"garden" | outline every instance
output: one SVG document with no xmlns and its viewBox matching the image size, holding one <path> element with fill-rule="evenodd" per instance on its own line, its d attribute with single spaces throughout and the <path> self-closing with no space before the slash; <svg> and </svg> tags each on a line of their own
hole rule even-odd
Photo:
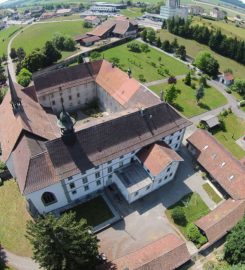
<svg viewBox="0 0 245 270">
<path fill-rule="evenodd" d="M 196 98 L 196 90 L 194 89 L 194 85 L 190 86 L 185 84 L 182 80 L 178 80 L 175 86 L 179 91 L 175 101 L 174 102 L 173 106 L 187 117 L 190 118 L 208 111 L 219 107 L 226 104 L 227 102 L 226 98 L 219 92 L 214 88 L 208 85 L 204 90 L 204 97 L 200 101 L 198 105 Z M 166 82 L 165 84 L 161 84 L 155 85 L 150 87 L 150 89 L 160 96 L 160 91 L 162 90 L 166 91 L 169 86 Z M 197 88 L 197 84 L 198 82 L 194 80 L 195 87 Z"/>
<path fill-rule="evenodd" d="M 188 70 L 186 65 L 162 52 L 150 47 L 146 44 L 137 41 L 133 41 L 104 51 L 100 53 L 98 51 L 91 55 L 92 59 L 102 59 L 103 57 L 108 60 L 115 63 L 118 67 L 125 71 L 127 71 L 129 67 L 132 72 L 132 76 L 138 80 L 142 82 L 148 82 L 163 79 L 168 77 L 171 75 L 179 75 L 186 74 Z"/>
<path fill-rule="evenodd" d="M 209 183 L 206 183 L 202 185 L 203 188 L 211 199 L 217 204 L 218 203 L 221 201 L 222 201 L 222 199 L 215 191 Z"/>
<path fill-rule="evenodd" d="M 202 235 L 197 227 L 197 226 L 193 223 L 202 217 L 208 214 L 210 211 L 208 207 L 201 198 L 199 194 L 195 193 L 189 193 L 173 205 L 166 210 L 166 214 L 169 220 L 175 224 L 180 231 L 187 239 L 192 241 L 199 247 L 207 242 L 206 237 Z"/>
</svg>

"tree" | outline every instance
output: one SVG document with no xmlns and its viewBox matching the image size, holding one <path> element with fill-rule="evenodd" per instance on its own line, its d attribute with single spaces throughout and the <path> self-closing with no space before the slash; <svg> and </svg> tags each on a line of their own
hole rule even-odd
<svg viewBox="0 0 245 270">
<path fill-rule="evenodd" d="M 70 212 L 62 215 L 61 217 L 57 218 L 50 214 L 44 217 L 40 217 L 33 221 L 29 221 L 27 225 L 27 237 L 32 245 L 33 249 L 33 259 L 43 268 L 47 270 L 74 270 L 81 269 L 94 270 L 97 263 L 98 251 L 98 241 L 96 236 L 91 232 L 91 228 L 87 226 L 86 220 L 82 219 L 80 221 L 76 221 L 75 213 Z"/>
<path fill-rule="evenodd" d="M 17 54 L 15 48 L 11 48 L 10 55 L 11 59 L 16 59 L 17 58 Z"/>
<path fill-rule="evenodd" d="M 151 45 L 152 44 L 155 42 L 156 38 L 156 34 L 154 30 L 153 29 L 149 29 L 147 32 L 147 39 Z"/>
<path fill-rule="evenodd" d="M 225 257 L 226 261 L 230 264 L 245 264 L 245 217 L 243 217 L 243 219 L 236 224 L 236 225 L 231 231 L 227 238 L 227 240 L 224 249 Z"/>
<path fill-rule="evenodd" d="M 201 51 L 203 52 L 199 52 L 195 59 L 195 65 L 204 72 L 213 77 L 215 77 L 218 75 L 219 65 L 217 60 L 213 58 L 209 52 Z"/>
<path fill-rule="evenodd" d="M 94 51 L 89 54 L 91 55 L 89 55 L 92 60 L 97 60 L 101 58 L 101 53 L 97 51 Z"/>
<path fill-rule="evenodd" d="M 177 97 L 179 92 L 176 88 L 174 84 L 172 84 L 172 85 L 168 87 L 165 93 L 165 101 L 171 104 L 173 104 Z"/>
<path fill-rule="evenodd" d="M 84 63 L 84 60 L 82 55 L 80 54 L 77 59 L 77 63 L 79 64 Z"/>
<path fill-rule="evenodd" d="M 1 88 L 0 89 L 0 104 L 1 104 L 7 92 L 7 88 L 3 88 L 5 87 Z M 6 165 L 1 160 L 0 163 L 0 172 L 5 170 L 6 169 L 7 169 Z M 1 148 L 0 151 L 1 153 Z"/>
<path fill-rule="evenodd" d="M 21 61 L 25 58 L 26 54 L 23 48 L 21 47 L 19 47 L 16 52 L 17 54 L 18 60 Z"/>
<path fill-rule="evenodd" d="M 233 92 L 234 91 L 238 93 L 245 98 L 245 80 L 240 79 L 236 79 L 233 84 L 233 86 L 232 84 L 230 88 Z"/>
<path fill-rule="evenodd" d="M 163 20 L 162 25 L 162 29 L 167 29 L 167 21 L 165 20 Z"/>
<path fill-rule="evenodd" d="M 200 86 L 196 91 L 196 99 L 198 105 L 201 98 L 202 99 L 204 96 L 204 87 L 202 83 Z"/>
<path fill-rule="evenodd" d="M 190 223 L 187 227 L 187 235 L 188 239 L 195 243 L 196 244 L 200 246 L 201 245 L 205 244 L 207 241 L 206 237 L 202 235 L 196 225 L 192 223 Z"/>
<path fill-rule="evenodd" d="M 132 42 L 128 44 L 127 47 L 130 51 L 139 53 L 140 51 L 141 53 L 141 49 L 139 44 L 135 42 Z"/>
<path fill-rule="evenodd" d="M 75 45 L 76 45 L 75 41 L 71 38 L 69 37 L 65 37 L 64 44 L 63 43 L 64 47 L 64 50 L 67 51 L 74 51 L 76 47 Z"/>
<path fill-rule="evenodd" d="M 29 84 L 31 80 L 32 73 L 28 70 L 26 68 L 22 68 L 19 73 L 18 76 L 18 83 L 24 87 L 27 87 Z"/>
<path fill-rule="evenodd" d="M 174 52 L 175 51 L 179 48 L 177 47 L 179 47 L 177 39 L 176 38 L 172 41 L 171 46 Z"/>
<path fill-rule="evenodd" d="M 208 86 L 206 76 L 201 76 L 199 80 L 199 83 L 203 85 L 205 87 L 207 87 Z"/>
<path fill-rule="evenodd" d="M 186 60 L 186 51 L 185 46 L 182 45 L 180 46 L 176 49 L 176 54 L 179 58 L 180 57 L 181 60 Z"/>
<path fill-rule="evenodd" d="M 149 45 L 147 44 L 142 44 L 141 47 L 142 52 L 146 52 L 145 53 L 149 52 Z"/>
<path fill-rule="evenodd" d="M 162 49 L 167 52 L 171 53 L 172 51 L 172 47 L 169 41 L 170 40 L 164 40 L 162 43 Z"/>
<path fill-rule="evenodd" d="M 144 29 L 141 33 L 141 37 L 143 41 L 147 41 L 147 29 Z"/>
<path fill-rule="evenodd" d="M 22 67 L 24 67 L 30 71 L 30 72 L 34 72 L 44 67 L 45 58 L 46 58 L 45 56 L 40 50 L 36 49 L 37 50 L 33 50 L 30 54 L 25 57 L 22 63 Z"/>
<path fill-rule="evenodd" d="M 7 61 L 7 57 L 5 53 L 3 53 L 2 56 L 1 61 L 2 59 L 2 63 L 3 62 Z"/>
<path fill-rule="evenodd" d="M 184 83 L 189 86 L 191 86 L 191 76 L 190 72 L 188 72 L 184 80 Z"/>
<path fill-rule="evenodd" d="M 176 84 L 177 82 L 177 78 L 176 80 L 175 76 L 170 76 L 168 79 L 168 84 Z"/>
<path fill-rule="evenodd" d="M 162 43 L 160 37 L 158 37 L 156 42 L 156 46 L 159 48 L 161 48 Z"/>
<path fill-rule="evenodd" d="M 55 48 L 51 41 L 47 41 L 43 49 L 43 54 L 45 55 L 44 64 L 45 66 L 49 66 L 53 64 L 53 63 L 58 61 L 61 57 L 62 56 L 60 52 Z"/>
<path fill-rule="evenodd" d="M 83 27 L 86 28 L 92 28 L 92 24 L 86 21 L 83 23 Z"/>
<path fill-rule="evenodd" d="M 175 223 L 180 225 L 184 224 L 182 225 L 186 224 L 186 218 L 184 210 L 181 206 L 178 206 L 174 208 L 171 214 L 172 217 Z"/>
<path fill-rule="evenodd" d="M 60 33 L 58 32 L 54 34 L 52 40 L 53 45 L 59 50 L 63 50 L 64 49 L 64 45 L 65 37 Z"/>
</svg>

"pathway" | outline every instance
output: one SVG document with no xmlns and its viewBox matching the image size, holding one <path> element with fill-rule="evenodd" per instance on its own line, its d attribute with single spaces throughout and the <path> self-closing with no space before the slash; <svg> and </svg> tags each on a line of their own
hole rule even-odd
<svg viewBox="0 0 245 270">
<path fill-rule="evenodd" d="M 159 80 L 158 80 L 146 83 L 145 82 L 145 86 L 149 87 L 154 85 L 163 84 L 161 83 L 166 83 L 168 82 L 168 78 L 163 79 Z M 185 78 L 186 75 L 178 75 L 174 77 L 177 79 L 177 80 Z"/>
<path fill-rule="evenodd" d="M 10 252 L 5 249 L 1 248 L 1 252 L 5 258 L 7 264 L 8 264 L 13 267 L 17 270 L 38 270 L 40 269 L 38 265 L 30 258 L 16 255 Z"/>
</svg>

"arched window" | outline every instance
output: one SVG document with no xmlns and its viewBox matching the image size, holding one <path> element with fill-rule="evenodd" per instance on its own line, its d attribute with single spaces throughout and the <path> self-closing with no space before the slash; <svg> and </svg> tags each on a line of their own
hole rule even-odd
<svg viewBox="0 0 245 270">
<path fill-rule="evenodd" d="M 45 206 L 52 204 L 56 202 L 57 202 L 56 196 L 52 193 L 50 192 L 47 192 L 43 193 L 43 194 L 41 198 L 42 201 Z"/>
</svg>

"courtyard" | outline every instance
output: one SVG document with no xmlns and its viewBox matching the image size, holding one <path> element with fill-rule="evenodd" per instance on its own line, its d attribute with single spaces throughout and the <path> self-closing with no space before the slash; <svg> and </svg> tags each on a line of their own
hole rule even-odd
<svg viewBox="0 0 245 270">
<path fill-rule="evenodd" d="M 175 226 L 170 222 L 165 214 L 165 210 L 177 202 L 184 196 L 192 192 L 196 192 L 208 207 L 211 210 L 215 208 L 217 204 L 213 201 L 205 190 L 202 185 L 207 182 L 202 177 L 201 172 L 194 169 L 195 165 L 192 161 L 192 159 L 185 146 L 182 146 L 180 150 L 180 155 L 183 157 L 185 161 L 181 163 L 174 180 L 159 189 L 129 205 L 127 203 L 116 187 L 111 188 L 106 191 L 107 194 L 113 202 L 119 213 L 124 219 L 116 223 L 109 228 L 99 233 L 100 245 L 101 251 L 105 253 L 109 260 L 113 260 L 136 250 L 160 238 L 169 233 L 179 234 L 183 239 L 183 236 L 176 226 Z M 194 254 L 197 250 L 193 243 L 188 241 L 187 244 L 189 250 L 191 254 Z"/>
</svg>

